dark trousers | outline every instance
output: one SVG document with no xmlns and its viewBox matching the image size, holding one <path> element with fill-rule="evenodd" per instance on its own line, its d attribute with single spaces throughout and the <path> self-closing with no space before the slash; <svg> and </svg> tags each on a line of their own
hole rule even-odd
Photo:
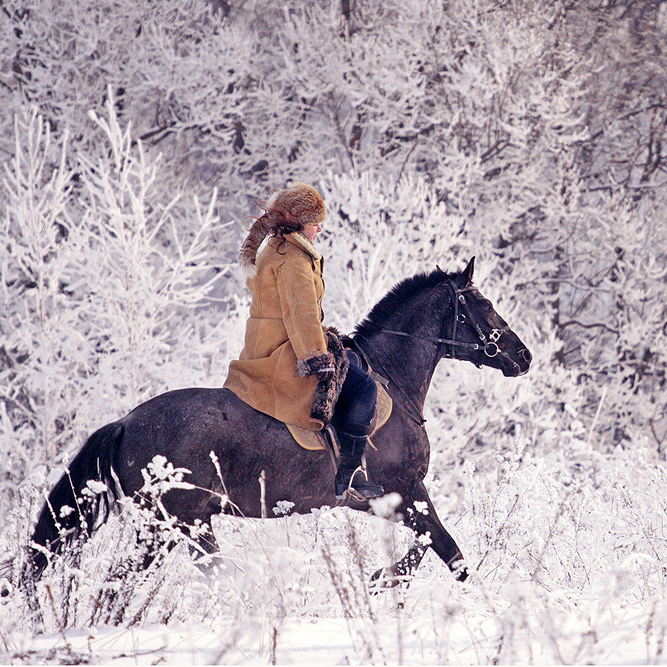
<svg viewBox="0 0 667 667">
<path fill-rule="evenodd" d="M 368 435 L 368 430 L 375 412 L 377 400 L 377 388 L 374 380 L 362 369 L 360 360 L 357 354 L 351 350 L 347 350 L 347 356 L 350 363 L 347 374 L 334 410 L 332 423 L 337 430 L 358 437 Z"/>
</svg>

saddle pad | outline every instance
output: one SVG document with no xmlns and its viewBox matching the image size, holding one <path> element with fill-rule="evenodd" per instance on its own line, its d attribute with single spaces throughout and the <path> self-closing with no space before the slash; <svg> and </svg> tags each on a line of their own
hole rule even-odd
<svg viewBox="0 0 667 667">
<path fill-rule="evenodd" d="M 306 429 L 290 424 L 286 424 L 292 436 L 301 447 L 307 450 L 324 450 L 328 447 L 325 442 L 321 431 L 315 431 Z M 391 415 L 392 409 L 392 400 L 382 385 L 376 381 L 377 389 L 377 402 L 375 414 L 371 424 L 372 431 L 371 435 L 384 425 Z"/>
</svg>

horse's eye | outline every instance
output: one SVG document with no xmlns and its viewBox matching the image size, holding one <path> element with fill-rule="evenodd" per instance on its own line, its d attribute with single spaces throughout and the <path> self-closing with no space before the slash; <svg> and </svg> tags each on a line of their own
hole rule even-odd
<svg viewBox="0 0 667 667">
<path fill-rule="evenodd" d="M 491 303 L 492 302 L 487 301 L 483 302 L 482 307 L 485 313 L 490 313 L 493 311 L 493 307 Z"/>
</svg>

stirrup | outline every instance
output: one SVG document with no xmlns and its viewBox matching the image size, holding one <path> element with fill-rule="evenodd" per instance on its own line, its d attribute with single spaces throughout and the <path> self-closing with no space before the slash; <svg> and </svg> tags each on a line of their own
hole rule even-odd
<svg viewBox="0 0 667 667">
<path fill-rule="evenodd" d="M 347 488 L 343 489 L 343 483 L 335 483 L 335 496 L 337 500 L 344 499 L 347 494 L 356 500 L 362 502 L 385 495 L 383 487 L 368 481 L 368 475 L 366 469 L 359 465 L 351 474 L 347 486 Z M 356 486 L 352 485 L 358 472 L 363 473 L 364 480 Z"/>
</svg>

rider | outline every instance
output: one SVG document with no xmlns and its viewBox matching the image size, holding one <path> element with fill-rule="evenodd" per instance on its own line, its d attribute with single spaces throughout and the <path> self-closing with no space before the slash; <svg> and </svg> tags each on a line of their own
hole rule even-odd
<svg viewBox="0 0 667 667">
<path fill-rule="evenodd" d="M 321 305 L 324 292 L 323 258 L 313 245 L 327 213 L 320 193 L 305 183 L 297 183 L 276 193 L 266 202 L 264 214 L 255 221 L 241 249 L 240 260 L 248 275 L 247 284 L 253 297 L 246 326 L 245 345 L 238 360 L 231 361 L 225 386 L 254 408 L 281 421 L 311 430 L 321 430 L 330 416 L 338 434 L 340 457 L 335 482 L 335 496 L 341 499 L 350 486 L 367 499 L 383 495 L 383 488 L 367 480 L 361 461 L 371 431 L 370 426 L 376 408 L 377 390 L 375 383 L 362 368 L 358 356 L 350 351 L 343 352 L 336 334 L 322 325 L 323 313 Z M 269 239 L 261 253 L 256 253 L 267 235 Z M 333 402 L 339 388 L 340 393 L 333 409 Z"/>
</svg>

